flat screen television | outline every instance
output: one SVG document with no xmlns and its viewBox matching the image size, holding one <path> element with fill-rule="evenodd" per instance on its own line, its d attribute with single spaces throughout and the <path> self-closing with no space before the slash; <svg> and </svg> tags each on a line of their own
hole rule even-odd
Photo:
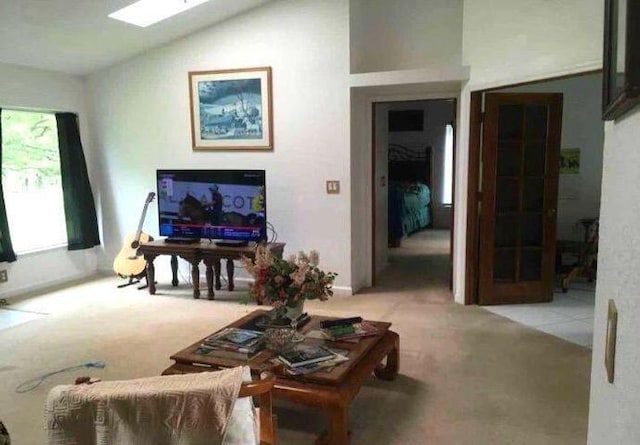
<svg viewBox="0 0 640 445">
<path fill-rule="evenodd" d="M 159 220 L 159 236 L 166 236 L 168 240 L 186 241 L 204 238 L 223 243 L 243 243 L 266 240 L 266 203 L 265 170 L 157 170 L 157 189 Z"/>
</svg>

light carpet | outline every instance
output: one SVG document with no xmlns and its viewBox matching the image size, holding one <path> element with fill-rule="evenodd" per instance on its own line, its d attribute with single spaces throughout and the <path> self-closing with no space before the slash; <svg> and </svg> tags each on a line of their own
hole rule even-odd
<svg viewBox="0 0 640 445">
<path fill-rule="evenodd" d="M 523 326 L 477 307 L 465 307 L 452 303 L 448 287 L 448 257 L 444 248 L 427 254 L 415 245 L 434 234 L 422 232 L 413 244 L 410 240 L 392 253 L 390 269 L 380 277 L 379 286 L 354 296 L 334 298 L 327 302 L 307 302 L 309 312 L 345 316 L 360 314 L 367 318 L 392 322 L 401 339 L 400 376 L 391 383 L 371 378 L 351 405 L 351 444 L 445 444 L 458 445 L 541 444 L 584 445 L 586 441 L 590 366 L 590 350 Z M 121 281 L 112 277 L 99 279 L 12 303 L 14 307 L 51 315 L 0 331 L 0 417 L 8 428 L 16 445 L 44 444 L 43 405 L 47 393 L 54 385 L 72 382 L 76 376 L 89 374 L 105 379 L 124 379 L 157 375 L 170 364 L 169 355 L 256 308 L 241 302 L 242 292 L 218 292 L 216 301 L 193 300 L 186 285 L 175 289 L 161 280 L 155 297 L 134 288 L 115 289 Z M 327 424 L 321 412 L 288 404 L 277 407 L 280 444 L 311 444 Z M 94 360 L 106 360 L 106 369 L 53 376 L 37 389 L 24 394 L 15 393 L 16 386 L 27 379 L 54 370 Z"/>
</svg>

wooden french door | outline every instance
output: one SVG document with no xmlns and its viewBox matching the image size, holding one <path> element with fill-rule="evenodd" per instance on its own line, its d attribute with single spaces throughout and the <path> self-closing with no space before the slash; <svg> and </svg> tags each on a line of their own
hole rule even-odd
<svg viewBox="0 0 640 445">
<path fill-rule="evenodd" d="M 553 296 L 559 163 L 562 111 L 562 94 L 519 94 L 489 93 L 485 96 L 485 109 L 483 121 L 479 258 L 479 280 L 478 295 L 480 304 L 501 304 L 551 301 Z"/>
</svg>

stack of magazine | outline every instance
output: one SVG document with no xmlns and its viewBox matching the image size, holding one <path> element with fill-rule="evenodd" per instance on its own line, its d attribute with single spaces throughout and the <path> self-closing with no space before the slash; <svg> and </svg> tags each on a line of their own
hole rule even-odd
<svg viewBox="0 0 640 445">
<path fill-rule="evenodd" d="M 329 371 L 339 364 L 348 360 L 347 351 L 334 350 L 318 345 L 300 344 L 288 350 L 279 353 L 278 358 L 287 368 L 287 372 L 292 375 L 301 375 L 308 374 L 323 369 Z"/>
<path fill-rule="evenodd" d="M 262 332 L 244 329 L 234 328 L 226 328 L 206 338 L 196 351 L 196 354 L 203 355 L 210 355 L 227 358 L 246 360 L 251 358 L 261 351 L 264 347 L 264 338 Z"/>
</svg>

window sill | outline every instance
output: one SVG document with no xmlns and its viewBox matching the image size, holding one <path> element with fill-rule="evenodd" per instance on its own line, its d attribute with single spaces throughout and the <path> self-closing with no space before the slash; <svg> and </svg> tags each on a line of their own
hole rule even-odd
<svg viewBox="0 0 640 445">
<path fill-rule="evenodd" d="M 66 250 L 69 244 L 66 243 L 34 249 L 22 251 L 15 251 L 17 257 L 26 257 L 35 256 L 44 253 L 52 251 L 61 250 Z"/>
</svg>

